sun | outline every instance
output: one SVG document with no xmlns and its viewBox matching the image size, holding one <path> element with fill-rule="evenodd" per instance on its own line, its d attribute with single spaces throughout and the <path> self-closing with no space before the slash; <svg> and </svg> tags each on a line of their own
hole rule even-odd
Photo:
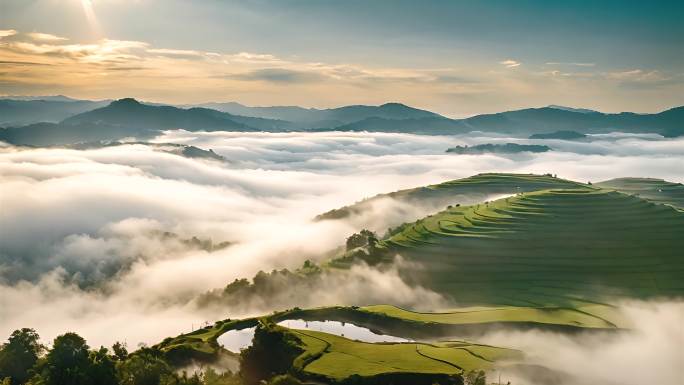
<svg viewBox="0 0 684 385">
<path fill-rule="evenodd" d="M 81 4 L 88 23 L 92 30 L 97 33 L 99 32 L 99 24 L 93 8 L 92 0 L 81 0 Z"/>
</svg>

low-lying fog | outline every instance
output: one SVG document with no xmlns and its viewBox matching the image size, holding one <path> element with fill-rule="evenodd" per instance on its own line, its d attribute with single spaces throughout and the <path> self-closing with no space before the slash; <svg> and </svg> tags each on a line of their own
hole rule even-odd
<svg viewBox="0 0 684 385">
<path fill-rule="evenodd" d="M 446 148 L 464 144 L 519 142 L 538 142 L 486 136 L 452 137 L 357 133 L 195 133 L 172 130 L 154 141 L 187 144 L 214 151 L 226 158 L 226 162 L 187 158 L 162 152 L 141 144 L 83 150 L 0 147 L 0 339 L 4 340 L 15 328 L 34 327 L 46 342 L 66 330 L 81 333 L 93 347 L 123 339 L 132 347 L 141 342 L 153 344 L 168 336 L 188 331 L 201 322 L 243 315 L 251 309 L 224 309 L 219 313 L 197 311 L 191 300 L 200 293 L 223 286 L 236 278 L 253 276 L 257 271 L 283 267 L 296 268 L 306 259 L 317 259 L 344 242 L 345 237 L 358 230 L 359 224 L 339 221 L 310 222 L 315 215 L 376 194 L 488 172 L 554 173 L 563 178 L 596 181 L 624 176 L 647 176 L 683 182 L 684 139 L 660 139 L 648 136 L 602 135 L 583 142 L 544 141 L 558 152 L 504 156 L 445 154 Z M 440 296 L 404 285 L 400 293 L 407 306 Z M 387 302 L 397 301 L 397 276 L 374 280 L 380 294 L 387 292 Z M 428 213 L 404 207 L 402 220 L 414 220 Z M 353 302 L 348 293 L 343 299 L 326 290 L 329 301 Z M 381 233 L 387 225 L 374 221 L 371 227 Z M 396 202 L 384 202 L 389 213 Z"/>
</svg>

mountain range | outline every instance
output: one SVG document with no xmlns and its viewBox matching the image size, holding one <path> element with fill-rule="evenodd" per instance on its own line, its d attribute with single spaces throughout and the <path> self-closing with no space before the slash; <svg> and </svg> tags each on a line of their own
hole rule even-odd
<svg viewBox="0 0 684 385">
<path fill-rule="evenodd" d="M 164 130 L 181 129 L 192 131 L 256 131 L 277 132 L 300 131 L 356 131 L 443 135 L 463 134 L 478 131 L 524 137 L 561 131 L 573 131 L 579 134 L 592 134 L 617 132 L 658 134 L 667 137 L 684 136 L 684 107 L 678 107 L 654 114 L 639 114 L 627 112 L 610 114 L 590 110 L 553 106 L 479 115 L 463 119 L 451 119 L 429 111 L 414 108 L 398 103 L 388 103 L 378 106 L 356 105 L 330 109 L 308 109 L 294 106 L 276 107 L 249 107 L 236 103 L 211 103 L 198 106 L 186 106 L 180 107 L 147 103 L 128 98 L 112 101 L 95 101 L 77 100 L 58 96 L 35 100 L 0 99 L 0 125 L 5 126 L 0 132 L 0 140 L 19 145 L 57 145 L 96 141 L 111 141 L 132 137 L 139 139 L 154 137 Z"/>
</svg>

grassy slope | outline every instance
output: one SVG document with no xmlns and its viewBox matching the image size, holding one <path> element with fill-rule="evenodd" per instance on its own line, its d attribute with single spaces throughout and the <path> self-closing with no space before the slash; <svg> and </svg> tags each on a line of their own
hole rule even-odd
<svg viewBox="0 0 684 385">
<path fill-rule="evenodd" d="M 483 345 L 472 344 L 461 341 L 453 341 L 433 344 L 421 343 L 368 343 L 350 340 L 346 338 L 320 332 L 305 330 L 292 330 L 302 341 L 306 350 L 295 363 L 306 374 L 341 380 L 355 374 L 362 376 L 372 376 L 380 374 L 404 372 L 409 373 L 426 373 L 459 374 L 469 370 L 489 368 L 495 360 L 499 360 L 519 357 L 519 352 L 512 350 Z"/>
<path fill-rule="evenodd" d="M 267 317 L 274 321 L 294 318 L 344 320 L 369 319 L 367 326 L 382 331 L 388 320 L 402 320 L 397 330 L 407 327 L 427 330 L 437 325 L 457 326 L 496 323 L 570 326 L 580 328 L 614 328 L 617 318 L 613 308 L 590 302 L 608 291 L 634 296 L 681 295 L 684 291 L 684 259 L 681 252 L 684 248 L 684 213 L 669 206 L 656 204 L 638 197 L 544 176 L 484 174 L 422 189 L 404 190 L 407 196 L 420 199 L 466 191 L 479 191 L 483 194 L 515 193 L 523 189 L 562 188 L 522 194 L 486 204 L 453 208 L 420 220 L 381 244 L 425 265 L 424 285 L 462 301 L 496 305 L 485 308 L 463 308 L 441 313 L 418 313 L 384 305 L 357 308 L 327 308 L 283 312 Z M 430 344 L 368 344 L 314 331 L 297 331 L 306 345 L 306 352 L 297 363 L 306 373 L 338 379 L 354 374 L 368 375 L 397 372 L 460 373 L 461 368 L 486 368 L 490 361 L 510 357 L 509 350 L 455 341 Z M 256 325 L 257 319 L 228 322 L 167 341 L 160 345 L 166 352 L 180 347 L 208 353 L 217 349 L 216 338 L 226 331 Z M 657 201 L 676 205 L 681 185 L 631 179 L 601 183 L 602 187 L 621 190 Z"/>
<path fill-rule="evenodd" d="M 647 178 L 618 178 L 598 183 L 595 185 L 600 187 L 619 191 L 630 194 L 635 194 L 640 197 L 660 203 L 669 204 L 684 210 L 684 184 L 680 183 L 673 183 L 659 179 Z"/>
<path fill-rule="evenodd" d="M 371 198 L 319 215 L 317 220 L 332 219 L 338 219 L 361 213 L 367 210 L 376 202 L 383 199 L 390 198 L 403 202 L 430 207 L 444 207 L 448 205 L 454 205 L 458 203 L 481 202 L 493 196 L 504 195 L 555 188 L 579 188 L 584 185 L 576 182 L 544 175 L 523 174 L 485 173 L 465 178 L 428 186 L 402 190 L 386 194 L 380 194 Z"/>
<path fill-rule="evenodd" d="M 603 305 L 586 305 L 575 308 L 551 307 L 480 307 L 462 308 L 438 313 L 416 312 L 389 305 L 374 305 L 360 308 L 364 311 L 383 314 L 392 317 L 426 323 L 435 323 L 453 325 L 497 323 L 517 324 L 515 323 L 560 325 L 575 326 L 583 328 L 615 328 L 619 318 L 610 307 Z"/>
<path fill-rule="evenodd" d="M 632 296 L 677 295 L 684 293 L 684 259 L 682 255 L 684 248 L 684 213 L 670 207 L 613 191 L 583 188 L 568 190 L 549 190 L 523 194 L 486 204 L 453 208 L 425 218 L 387 240 L 384 245 L 406 257 L 424 264 L 423 284 L 439 292 L 449 294 L 461 302 L 512 305 L 574 304 L 574 296 L 597 299 L 604 293 L 627 294 Z"/>
</svg>

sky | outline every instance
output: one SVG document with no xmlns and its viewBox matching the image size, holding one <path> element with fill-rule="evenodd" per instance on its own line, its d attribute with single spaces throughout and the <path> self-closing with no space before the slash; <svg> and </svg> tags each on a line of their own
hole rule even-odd
<svg viewBox="0 0 684 385">
<path fill-rule="evenodd" d="M 234 101 L 249 105 L 296 105 L 321 108 L 352 104 L 376 104 L 400 102 L 455 117 L 520 108 L 558 104 L 615 112 L 624 111 L 655 112 L 684 104 L 684 25 L 681 21 L 684 3 L 673 1 L 648 2 L 626 1 L 418 1 L 273 1 L 87 0 L 3 0 L 0 6 L 0 95 L 42 95 L 63 94 L 78 98 L 101 99 L 130 97 L 169 104 Z"/>
</svg>

